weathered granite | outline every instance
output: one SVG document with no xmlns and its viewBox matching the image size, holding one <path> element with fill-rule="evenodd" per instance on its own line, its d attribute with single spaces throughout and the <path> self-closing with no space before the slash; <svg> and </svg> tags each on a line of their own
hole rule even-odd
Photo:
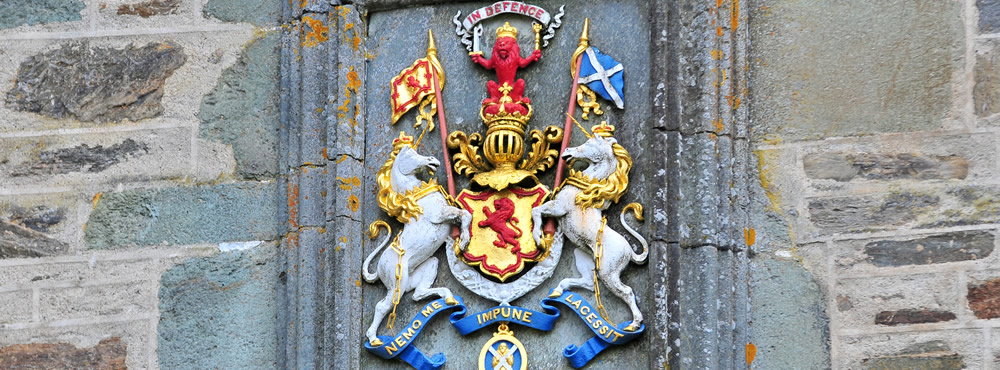
<svg viewBox="0 0 1000 370">
<path fill-rule="evenodd" d="M 943 341 L 937 340 L 933 341 L 918 343 L 905 348 L 897 354 L 872 358 L 863 360 L 866 369 L 875 370 L 954 370 L 966 368 L 962 356 L 951 350 L 950 346 Z"/>
<path fill-rule="evenodd" d="M 879 267 L 930 264 L 982 259 L 990 255 L 994 249 L 994 233 L 987 231 L 962 231 L 952 233 L 942 234 L 911 240 L 883 240 L 870 242 L 865 245 L 864 251 L 870 262 Z"/>
<path fill-rule="evenodd" d="M 0 259 L 7 258 L 34 257 L 40 257 L 53 255 L 67 251 L 69 247 L 66 243 L 53 239 L 45 234 L 31 229 L 0 220 Z"/>
<path fill-rule="evenodd" d="M 240 182 L 220 185 L 126 190 L 122 192 L 104 194 L 97 203 L 88 221 L 84 236 L 84 240 L 88 249 L 113 249 L 134 246 L 195 244 L 231 241 L 272 240 L 277 238 L 280 228 L 278 216 L 278 189 L 275 183 L 249 182 Z"/>
<path fill-rule="evenodd" d="M 191 258 L 164 272 L 160 281 L 159 300 L 159 324 L 157 330 L 157 352 L 160 369 L 199 368 L 203 369 L 276 368 L 277 338 L 277 287 L 278 281 L 277 244 L 265 243 L 248 250 L 224 252 L 212 256 Z"/>
<path fill-rule="evenodd" d="M 245 178 L 254 179 L 277 176 L 278 172 L 278 145 L 279 105 L 278 86 L 274 83 L 279 77 L 279 34 L 269 33 L 247 45 L 233 66 L 225 70 L 213 90 L 204 96 L 197 116 L 201 121 L 199 128 L 200 137 L 210 140 L 232 145 L 237 163 L 237 173 Z"/>
<path fill-rule="evenodd" d="M 988 281 L 976 284 L 969 284 L 967 298 L 969 303 L 969 307 L 978 319 L 989 319 L 1000 318 L 1000 278 L 996 278 Z"/>
<path fill-rule="evenodd" d="M 63 174 L 73 172 L 100 172 L 120 162 L 125 161 L 142 153 L 148 153 L 148 145 L 128 138 L 123 141 L 106 148 L 101 145 L 91 147 L 86 144 L 81 144 L 75 147 L 45 151 L 41 152 L 36 160 L 20 163 L 11 169 L 9 175 L 13 177 Z"/>
<path fill-rule="evenodd" d="M 163 84 L 187 59 L 181 46 L 171 42 L 150 43 L 140 47 L 131 45 L 123 49 L 94 46 L 86 42 L 70 42 L 57 49 L 38 54 L 24 60 L 18 68 L 15 86 L 6 93 L 6 105 L 14 110 L 31 112 L 54 118 L 73 118 L 85 122 L 119 122 L 125 119 L 134 121 L 159 116 L 164 110 L 160 103 L 164 93 Z"/>
<path fill-rule="evenodd" d="M 96 346 L 88 348 L 78 348 L 68 343 L 37 343 L 12 345 L 0 348 L 0 364 L 9 369 L 69 369 L 86 368 L 102 370 L 126 370 L 127 345 L 118 336 L 100 341 Z"/>
<path fill-rule="evenodd" d="M 877 314 L 874 320 L 875 325 L 893 326 L 915 324 L 943 322 L 955 320 L 957 318 L 955 314 L 951 312 L 938 310 L 918 309 L 905 309 L 901 310 L 883 311 Z"/>
<path fill-rule="evenodd" d="M 749 7 L 751 47 L 749 57 L 754 102 L 750 107 L 755 140 L 799 140 L 896 132 L 931 130 L 941 127 L 947 117 L 953 101 L 952 80 L 954 73 L 964 67 L 964 37 L 963 4 L 955 2 L 917 2 L 906 0 L 831 3 L 807 1 L 762 0 Z"/>
<path fill-rule="evenodd" d="M 30 25 L 67 22 L 81 20 L 81 11 L 86 7 L 82 0 L 4 0 L 0 5 L 0 29 L 16 27 L 22 25 Z"/>
<path fill-rule="evenodd" d="M 117 10 L 117 15 L 136 15 L 144 18 L 148 18 L 155 15 L 165 15 L 176 14 L 181 4 L 181 0 L 151 0 L 142 2 L 130 4 L 122 4 Z"/>
</svg>

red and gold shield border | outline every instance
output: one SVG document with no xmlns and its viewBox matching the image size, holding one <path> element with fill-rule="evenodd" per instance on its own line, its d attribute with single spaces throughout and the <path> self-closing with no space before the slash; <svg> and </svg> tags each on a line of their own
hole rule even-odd
<svg viewBox="0 0 1000 370">
<path fill-rule="evenodd" d="M 462 261 L 471 266 L 478 266 L 480 272 L 503 281 L 521 272 L 527 262 L 539 262 L 547 255 L 537 247 L 532 236 L 533 224 L 530 211 L 543 203 L 549 192 L 543 184 L 527 189 L 512 186 L 500 191 L 490 190 L 475 192 L 465 189 L 457 198 L 458 203 L 474 216 L 470 228 L 471 238 L 468 246 L 461 256 Z M 500 248 L 497 244 L 505 245 Z"/>
</svg>

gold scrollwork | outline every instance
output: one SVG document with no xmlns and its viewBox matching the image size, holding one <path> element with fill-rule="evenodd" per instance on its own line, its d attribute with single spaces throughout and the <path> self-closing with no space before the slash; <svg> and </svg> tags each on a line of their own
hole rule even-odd
<svg viewBox="0 0 1000 370">
<path fill-rule="evenodd" d="M 531 145 L 531 151 L 528 158 L 524 159 L 519 166 L 520 169 L 529 171 L 536 175 L 546 170 L 555 164 L 559 154 L 558 150 L 552 148 L 552 144 L 560 144 L 563 134 L 562 129 L 555 126 L 547 126 L 544 131 L 538 130 L 531 130 L 529 134 Z"/>
<path fill-rule="evenodd" d="M 578 85 L 577 97 L 577 103 L 582 109 L 582 113 L 581 118 L 585 120 L 589 120 L 589 114 L 591 110 L 597 115 L 603 115 L 604 111 L 600 109 L 600 104 L 597 102 L 596 95 L 592 90 L 585 85 Z"/>
<path fill-rule="evenodd" d="M 447 145 L 449 149 L 457 149 L 461 150 L 453 155 L 454 167 L 455 171 L 464 176 L 471 177 L 475 174 L 491 170 L 491 166 L 486 163 L 484 159 L 479 153 L 479 149 L 482 143 L 482 135 L 475 133 L 471 135 L 467 135 L 461 131 L 455 131 L 450 134 L 447 139 Z"/>
</svg>

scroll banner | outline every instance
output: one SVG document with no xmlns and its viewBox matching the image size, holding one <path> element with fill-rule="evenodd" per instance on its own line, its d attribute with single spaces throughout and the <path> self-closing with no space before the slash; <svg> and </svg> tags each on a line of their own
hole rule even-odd
<svg viewBox="0 0 1000 370">
<path fill-rule="evenodd" d="M 377 336 L 384 343 L 379 346 L 372 346 L 370 342 L 363 344 L 367 350 L 379 357 L 386 359 L 398 358 L 419 370 L 435 370 L 441 368 L 446 360 L 444 353 L 438 353 L 429 358 L 412 344 L 417 338 L 425 326 L 439 313 L 450 310 L 458 309 L 458 313 L 464 313 L 466 308 L 462 299 L 457 296 L 453 297 L 458 301 L 454 306 L 446 303 L 444 298 L 440 298 L 425 305 L 406 327 L 393 337 L 387 336 Z"/>
<path fill-rule="evenodd" d="M 576 293 L 565 292 L 557 298 L 547 298 L 542 300 L 542 305 L 548 312 L 548 307 L 552 307 L 553 302 L 564 305 L 574 311 L 596 335 L 578 347 L 572 344 L 565 348 L 563 354 L 574 368 L 581 368 L 601 352 L 608 347 L 626 344 L 636 338 L 644 332 L 645 326 L 643 325 L 636 331 L 627 331 L 623 330 L 631 322 L 624 322 L 615 326 L 603 320 L 597 310 L 588 302 Z"/>
<path fill-rule="evenodd" d="M 543 331 L 550 331 L 561 313 L 556 307 L 542 305 L 545 313 L 514 306 L 506 305 L 493 307 L 466 317 L 464 311 L 455 312 L 450 317 L 451 322 L 463 336 L 496 323 L 503 322 L 520 325 Z"/>
<path fill-rule="evenodd" d="M 538 21 L 543 25 L 547 25 L 551 18 L 550 14 L 544 9 L 538 6 L 515 1 L 500 1 L 490 5 L 476 10 L 469 13 L 462 22 L 462 26 L 467 30 L 471 31 L 474 25 L 486 19 L 502 14 L 512 13 L 531 17 Z"/>
</svg>

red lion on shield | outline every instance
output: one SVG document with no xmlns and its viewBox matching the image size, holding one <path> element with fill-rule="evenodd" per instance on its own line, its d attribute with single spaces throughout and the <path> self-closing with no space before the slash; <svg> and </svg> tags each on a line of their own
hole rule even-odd
<svg viewBox="0 0 1000 370">
<path fill-rule="evenodd" d="M 486 220 L 480 221 L 478 227 L 488 227 L 497 233 L 497 239 L 493 243 L 496 247 L 505 248 L 507 244 L 512 245 L 511 252 L 517 254 L 520 250 L 520 245 L 518 239 L 522 234 L 522 230 L 515 225 L 519 222 L 518 217 L 512 217 L 515 210 L 515 205 L 513 201 L 507 198 L 502 198 L 494 200 L 494 211 L 490 211 L 488 206 L 483 206 L 483 211 L 486 216 Z M 510 223 L 509 227 L 507 224 L 508 220 Z"/>
</svg>

